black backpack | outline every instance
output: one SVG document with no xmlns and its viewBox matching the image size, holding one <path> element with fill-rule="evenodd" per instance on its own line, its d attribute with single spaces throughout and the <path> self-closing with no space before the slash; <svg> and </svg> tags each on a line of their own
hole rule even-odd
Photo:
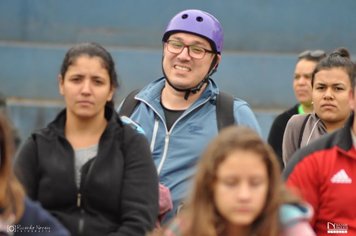
<svg viewBox="0 0 356 236">
<path fill-rule="evenodd" d="M 218 130 L 220 130 L 225 127 L 231 125 L 233 125 L 235 122 L 233 110 L 233 106 L 234 98 L 229 94 L 219 91 L 221 92 L 217 95 L 216 106 L 216 110 L 217 122 Z M 138 105 L 139 101 L 133 98 L 137 95 L 136 94 L 141 90 L 137 89 L 132 91 L 127 95 L 127 96 L 124 101 L 119 112 L 119 116 L 125 116 L 130 117 L 137 105 Z"/>
</svg>

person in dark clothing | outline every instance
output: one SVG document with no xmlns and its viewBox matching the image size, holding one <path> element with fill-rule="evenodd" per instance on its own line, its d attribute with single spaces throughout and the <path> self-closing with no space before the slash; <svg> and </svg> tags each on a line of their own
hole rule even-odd
<svg viewBox="0 0 356 236">
<path fill-rule="evenodd" d="M 299 54 L 295 68 L 293 83 L 293 89 L 298 103 L 277 116 L 273 122 L 268 136 L 268 142 L 272 147 L 276 153 L 281 167 L 284 168 L 284 165 L 282 157 L 282 148 L 283 136 L 287 122 L 293 115 L 298 114 L 304 114 L 312 112 L 313 108 L 311 95 L 312 91 L 311 84 L 311 79 L 313 71 L 315 67 L 320 60 L 326 56 L 325 52 L 321 50 L 317 50 L 313 51 L 308 50 Z"/>
<path fill-rule="evenodd" d="M 67 227 L 73 235 L 98 236 L 102 235 L 119 236 L 142 236 L 154 228 L 158 213 L 158 178 L 146 137 L 134 130 L 131 126 L 123 124 L 114 110 L 113 98 L 115 90 L 118 86 L 114 62 L 110 54 L 100 45 L 96 43 L 82 43 L 71 48 L 65 56 L 58 79 L 60 93 L 64 96 L 66 107 L 47 127 L 32 134 L 21 149 L 15 163 L 16 172 L 31 198 L 38 201 Z"/>
<path fill-rule="evenodd" d="M 26 197 L 23 188 L 15 176 L 12 169 L 12 159 L 14 152 L 14 140 L 12 136 L 12 130 L 8 120 L 5 115 L 0 113 L 0 235 L 15 235 L 13 236 L 26 235 L 30 236 L 32 235 L 47 236 L 51 235 L 58 236 L 68 236 L 69 232 L 52 216 L 39 205 L 33 202 Z"/>
</svg>

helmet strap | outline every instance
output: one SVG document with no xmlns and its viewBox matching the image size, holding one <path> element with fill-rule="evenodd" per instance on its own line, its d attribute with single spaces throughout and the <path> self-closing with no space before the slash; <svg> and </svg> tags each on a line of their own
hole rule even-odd
<svg viewBox="0 0 356 236">
<path fill-rule="evenodd" d="M 187 100 L 188 100 L 190 93 L 196 94 L 195 93 L 199 92 L 205 83 L 208 83 L 208 76 L 206 77 L 195 86 L 190 88 L 184 89 L 179 88 L 175 86 L 171 83 L 169 78 L 165 75 L 164 75 L 167 82 L 171 87 L 177 91 L 181 92 L 185 92 L 184 99 Z"/>
<path fill-rule="evenodd" d="M 218 66 L 217 59 L 218 61 L 218 57 L 216 53 L 214 57 L 214 58 L 210 66 L 208 74 L 207 78 L 208 77 L 209 77 L 214 74 L 217 70 Z"/>
<path fill-rule="evenodd" d="M 185 92 L 184 99 L 187 100 L 190 94 L 191 93 L 195 94 L 195 93 L 199 92 L 205 83 L 208 83 L 209 79 L 209 78 L 212 74 L 216 72 L 218 64 L 217 65 L 217 60 L 218 58 L 216 54 L 211 64 L 208 72 L 204 79 L 199 82 L 196 86 L 190 88 L 184 89 L 179 88 L 173 85 L 168 77 L 165 72 L 163 66 L 163 62 L 162 65 L 162 70 L 165 78 L 167 82 L 171 87 L 177 91 L 181 92 Z M 163 56 L 162 59 L 163 61 Z"/>
</svg>

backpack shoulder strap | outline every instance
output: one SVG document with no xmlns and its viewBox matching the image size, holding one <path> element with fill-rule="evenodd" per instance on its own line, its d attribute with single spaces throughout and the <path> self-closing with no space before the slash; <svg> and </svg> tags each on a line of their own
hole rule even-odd
<svg viewBox="0 0 356 236">
<path fill-rule="evenodd" d="M 221 92 L 217 95 L 216 106 L 217 125 L 219 131 L 226 126 L 234 124 L 235 122 L 233 111 L 233 107 L 234 97 L 229 94 L 219 91 Z M 125 99 L 121 107 L 119 112 L 119 116 L 125 116 L 130 117 L 135 108 L 138 104 L 138 100 L 134 99 L 135 95 L 141 90 L 137 89 L 130 92 Z"/>
<path fill-rule="evenodd" d="M 136 89 L 132 91 L 131 91 L 127 96 L 124 101 L 120 109 L 119 114 L 120 118 L 121 116 L 125 116 L 130 117 L 134 110 L 138 104 L 139 103 L 138 100 L 135 99 L 135 97 L 138 93 L 140 90 L 141 89 Z"/>
<path fill-rule="evenodd" d="M 298 142 L 298 148 L 300 148 L 302 140 L 305 127 L 308 120 L 311 114 L 307 114 L 309 115 L 305 116 L 305 118 L 302 124 L 299 135 Z"/>
<path fill-rule="evenodd" d="M 232 95 L 220 91 L 218 95 L 217 94 L 216 104 L 216 108 L 217 124 L 219 132 L 222 128 L 231 125 L 235 123 L 233 108 L 234 99 Z"/>
</svg>

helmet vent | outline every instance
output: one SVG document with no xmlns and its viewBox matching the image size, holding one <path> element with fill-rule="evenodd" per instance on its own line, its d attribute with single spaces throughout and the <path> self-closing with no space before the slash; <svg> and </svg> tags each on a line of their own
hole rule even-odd
<svg viewBox="0 0 356 236">
<path fill-rule="evenodd" d="M 184 19 L 188 18 L 188 14 L 183 14 L 182 17 L 182 19 Z"/>
<path fill-rule="evenodd" d="M 196 17 L 196 19 L 198 22 L 202 22 L 203 20 L 204 19 L 200 16 Z"/>
<path fill-rule="evenodd" d="M 188 9 L 183 11 L 176 14 L 169 22 L 166 28 L 162 38 L 162 42 L 166 42 L 169 37 L 173 34 L 180 32 L 195 34 L 195 35 L 203 37 L 208 40 L 211 45 L 214 52 L 221 54 L 223 46 L 223 30 L 221 25 L 219 21 L 215 17 L 208 13 L 200 10 L 194 9 Z"/>
</svg>

